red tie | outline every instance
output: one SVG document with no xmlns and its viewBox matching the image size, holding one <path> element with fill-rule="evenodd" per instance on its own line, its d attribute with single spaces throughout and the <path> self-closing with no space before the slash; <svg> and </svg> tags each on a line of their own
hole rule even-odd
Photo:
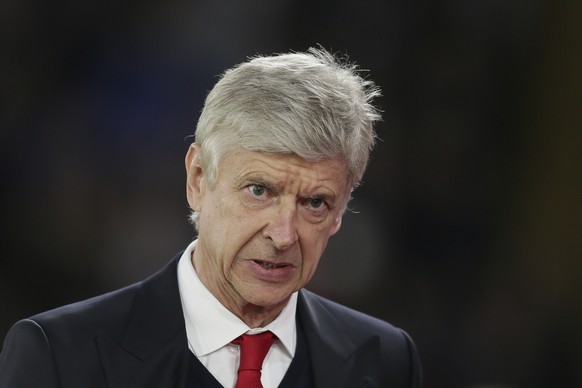
<svg viewBox="0 0 582 388">
<path fill-rule="evenodd" d="M 263 388 L 260 378 L 263 361 L 270 348 L 276 339 L 276 337 L 270 330 L 262 333 L 254 335 L 244 334 L 231 342 L 240 346 L 240 365 L 238 371 L 238 376 L 236 388 Z"/>
</svg>

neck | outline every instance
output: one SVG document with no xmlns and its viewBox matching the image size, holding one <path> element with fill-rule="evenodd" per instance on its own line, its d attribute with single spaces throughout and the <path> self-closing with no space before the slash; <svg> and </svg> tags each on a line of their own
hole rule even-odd
<svg viewBox="0 0 582 388">
<path fill-rule="evenodd" d="M 256 305 L 248 304 L 237 311 L 233 311 L 233 309 L 228 309 L 240 318 L 247 326 L 251 328 L 255 328 L 264 327 L 275 320 L 280 313 L 282 308 L 277 309 L 274 313 L 271 309 L 271 311 L 265 311 L 265 308 Z"/>
</svg>

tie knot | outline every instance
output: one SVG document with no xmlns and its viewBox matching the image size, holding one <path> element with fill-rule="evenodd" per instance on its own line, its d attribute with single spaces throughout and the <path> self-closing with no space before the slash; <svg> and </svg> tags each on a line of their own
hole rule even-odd
<svg viewBox="0 0 582 388">
<path fill-rule="evenodd" d="M 244 334 L 233 341 L 234 344 L 238 344 L 240 347 L 240 361 L 239 372 L 242 370 L 261 370 L 264 359 L 270 348 L 277 338 L 272 332 L 267 331 L 256 335 Z"/>
</svg>

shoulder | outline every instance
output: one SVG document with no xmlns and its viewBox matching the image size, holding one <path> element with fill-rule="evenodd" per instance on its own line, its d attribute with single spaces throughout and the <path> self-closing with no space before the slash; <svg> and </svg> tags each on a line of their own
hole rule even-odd
<svg viewBox="0 0 582 388">
<path fill-rule="evenodd" d="M 78 302 L 56 308 L 33 316 L 27 320 L 34 321 L 46 331 L 54 335 L 70 336 L 80 331 L 95 331 L 91 328 L 102 330 L 109 331 L 127 319 L 129 313 L 135 297 L 142 283 L 140 282 L 121 289 Z"/>
<path fill-rule="evenodd" d="M 0 355 L 0 386 L 45 387 L 61 387 L 61 378 L 79 373 L 92 374 L 96 370 L 94 366 L 99 365 L 98 354 L 95 350 L 95 340 L 98 333 L 105 332 L 112 336 L 120 336 L 138 286 L 134 285 L 118 291 L 80 302 L 54 309 L 17 322 L 6 335 Z M 66 365 L 65 374 L 59 372 L 59 364 Z"/>
<path fill-rule="evenodd" d="M 81 340 L 83 336 L 91 336 L 98 332 L 104 333 L 113 338 L 118 338 L 122 336 L 133 311 L 137 300 L 146 293 L 146 296 L 140 299 L 149 300 L 156 297 L 156 294 L 163 293 L 166 288 L 177 288 L 177 282 L 175 272 L 176 260 L 172 260 L 169 264 L 155 274 L 144 280 L 117 290 L 85 300 L 53 309 L 30 317 L 26 322 L 34 322 L 43 329 L 49 339 L 62 341 L 71 343 Z"/>
<path fill-rule="evenodd" d="M 319 337 L 323 338 L 322 343 L 329 343 L 347 358 L 359 349 L 364 349 L 369 345 L 374 348 L 377 346 L 376 360 L 385 367 L 381 372 L 388 376 L 385 381 L 396 381 L 403 379 L 411 383 L 405 386 L 416 387 L 421 386 L 422 376 L 419 356 L 414 343 L 410 336 L 403 330 L 387 322 L 345 306 L 303 289 L 299 292 L 298 311 L 304 329 L 310 331 L 314 334 L 312 338 Z"/>
<path fill-rule="evenodd" d="M 402 330 L 385 321 L 330 300 L 326 298 L 304 289 L 300 293 L 300 300 L 307 310 L 321 322 L 330 321 L 339 323 L 344 331 L 352 333 L 363 333 L 368 334 L 373 333 L 379 335 L 394 338 L 402 338 Z"/>
<path fill-rule="evenodd" d="M 130 349 L 127 354 L 143 354 L 165 342 L 168 337 L 172 338 L 183 329 L 181 305 L 177 283 L 176 258 L 158 272 L 147 279 L 116 291 L 48 311 L 17 322 L 7 334 L 0 357 L 0 386 L 44 387 L 71 386 L 86 386 L 89 381 L 96 386 L 105 385 L 102 371 L 103 361 L 117 354 L 126 355 L 125 350 Z"/>
</svg>

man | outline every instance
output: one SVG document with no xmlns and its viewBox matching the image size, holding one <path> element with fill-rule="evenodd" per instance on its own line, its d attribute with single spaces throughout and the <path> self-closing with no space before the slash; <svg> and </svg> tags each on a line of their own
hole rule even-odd
<svg viewBox="0 0 582 388">
<path fill-rule="evenodd" d="M 303 289 L 313 275 L 329 238 L 339 230 L 350 195 L 361 179 L 375 138 L 372 124 L 380 117 L 370 101 L 380 93 L 371 81 L 362 80 L 353 66 L 340 63 L 324 50 L 311 49 L 307 52 L 255 58 L 226 72 L 207 97 L 196 131 L 196 137 L 186 156 L 187 198 L 199 237 L 157 274 L 139 283 L 102 296 L 34 316 L 17 323 L 8 333 L 0 359 L 0 388 L 33 387 L 53 388 L 126 387 L 234 387 L 253 386 L 276 387 L 420 387 L 421 375 L 416 349 L 407 334 L 387 323 L 334 303 Z M 250 365 L 251 356 L 260 346 L 262 354 Z"/>
</svg>

